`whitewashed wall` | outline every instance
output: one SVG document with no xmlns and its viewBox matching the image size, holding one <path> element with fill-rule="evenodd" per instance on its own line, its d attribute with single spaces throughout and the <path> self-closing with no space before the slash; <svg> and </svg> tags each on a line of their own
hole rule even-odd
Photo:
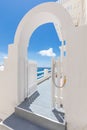
<svg viewBox="0 0 87 130">
<path fill-rule="evenodd" d="M 65 88 L 64 89 L 64 105 L 66 113 L 66 117 L 68 124 L 68 129 L 71 130 L 87 130 L 87 35 L 87 26 L 82 26 L 84 27 L 79 27 L 75 30 L 74 34 L 72 34 L 70 38 L 67 42 L 67 55 L 66 60 L 65 67 L 66 73 L 65 71 L 67 78 L 67 83 Z"/>
<path fill-rule="evenodd" d="M 21 94 L 23 98 L 22 102 L 27 96 L 31 96 L 29 95 L 36 91 L 37 83 L 37 64 L 34 62 L 28 61 L 30 62 L 26 61 L 28 63 L 27 67 L 28 73 L 27 71 L 25 75 L 22 71 L 21 70 L 21 74 L 25 76 L 26 75 L 27 76 L 23 78 L 26 78 L 25 87 L 25 89 L 24 90 L 19 88 L 18 81 L 18 67 L 17 69 L 18 63 L 17 56 L 18 52 L 17 54 L 17 49 L 15 45 L 13 44 L 11 45 L 9 45 L 8 52 L 8 58 L 4 59 L 4 70 L 2 71 L 0 71 L 0 118 L 4 120 L 6 118 L 14 112 L 14 108 L 21 102 L 19 101 Z M 29 89 L 28 87 L 29 85 Z"/>
<path fill-rule="evenodd" d="M 65 9 L 66 7 L 67 10 L 70 14 L 72 18 L 74 24 L 77 26 L 85 25 L 86 24 L 87 26 L 87 0 L 58 0 L 57 2 L 63 5 Z"/>
<path fill-rule="evenodd" d="M 17 68 L 16 53 L 16 49 L 14 45 L 14 47 L 10 45 L 9 48 L 8 53 L 9 51 L 8 55 L 8 59 L 5 59 L 4 63 L 5 67 L 3 71 L 0 71 L 0 117 L 1 119 L 5 119 L 7 117 L 14 111 L 14 107 L 16 106 L 18 102 L 17 87 Z"/>
</svg>

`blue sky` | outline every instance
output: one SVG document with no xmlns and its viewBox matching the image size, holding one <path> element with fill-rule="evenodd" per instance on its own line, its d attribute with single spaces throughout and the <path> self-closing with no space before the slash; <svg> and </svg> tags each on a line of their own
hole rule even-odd
<svg viewBox="0 0 87 130">
<path fill-rule="evenodd" d="M 12 43 L 13 43 L 14 39 L 14 34 L 15 36 L 16 29 L 20 21 L 25 14 L 31 9 L 37 5 L 46 2 L 54 2 L 57 0 L 14 0 L 16 1 L 8 0 L 0 0 L 0 63 L 3 63 L 3 57 L 8 55 L 8 45 Z M 60 45 L 60 43 L 54 27 L 52 23 L 48 23 L 43 25 L 42 25 L 34 31 L 33 35 L 31 37 L 28 50 L 28 56 L 32 61 L 32 59 L 37 61 L 38 62 L 38 66 L 49 66 L 50 64 L 51 54 L 57 53 L 56 54 L 57 57 L 59 54 L 58 45 Z M 47 55 L 49 52 L 50 54 L 47 57 Z"/>
</svg>

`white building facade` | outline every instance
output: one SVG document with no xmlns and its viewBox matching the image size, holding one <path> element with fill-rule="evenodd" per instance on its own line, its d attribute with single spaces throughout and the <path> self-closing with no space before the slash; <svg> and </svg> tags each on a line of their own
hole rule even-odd
<svg viewBox="0 0 87 130">
<path fill-rule="evenodd" d="M 75 27 L 72 22 L 70 16 L 66 10 L 61 5 L 54 2 L 49 2 L 40 5 L 34 8 L 26 14 L 20 22 L 15 34 L 14 39 L 14 44 L 9 45 L 8 50 L 8 56 L 9 57 L 4 60 L 4 65 L 5 67 L 3 71 L 0 71 L 0 118 L 3 119 L 7 118 L 8 116 L 14 112 L 14 108 L 22 102 L 27 96 L 25 92 L 27 92 L 24 90 L 28 90 L 27 87 L 27 82 L 26 77 L 27 67 L 26 63 L 27 53 L 28 44 L 32 34 L 36 28 L 43 24 L 51 22 L 56 25 L 61 25 L 56 27 L 61 27 L 62 36 L 63 36 L 62 40 L 67 42 L 66 51 L 67 49 L 67 57 L 65 62 L 64 63 L 64 75 L 66 75 L 67 79 L 66 87 L 64 89 L 64 99 L 63 101 L 64 107 L 66 114 L 67 126 L 68 130 L 87 130 L 87 100 L 86 102 L 87 96 L 87 70 L 86 72 L 87 64 L 87 26 L 83 26 Z M 83 25 L 80 23 L 79 21 L 79 25 Z M 60 35 L 61 37 L 61 32 Z"/>
<path fill-rule="evenodd" d="M 64 7 L 64 9 L 65 7 L 71 16 L 73 20 L 73 22 L 75 25 L 76 26 L 80 26 L 86 24 L 87 24 L 87 0 L 58 0 L 57 2 L 63 5 Z"/>
</svg>

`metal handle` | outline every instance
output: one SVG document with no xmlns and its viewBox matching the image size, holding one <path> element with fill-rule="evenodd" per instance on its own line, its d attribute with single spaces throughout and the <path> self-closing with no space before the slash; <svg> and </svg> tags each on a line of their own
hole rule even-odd
<svg viewBox="0 0 87 130">
<path fill-rule="evenodd" d="M 64 80 L 62 86 L 58 86 L 55 82 L 55 78 L 54 74 L 55 70 L 55 65 L 54 63 L 52 70 L 52 76 L 53 84 L 58 88 L 63 88 L 65 86 L 66 82 L 66 76 L 64 76 Z"/>
</svg>

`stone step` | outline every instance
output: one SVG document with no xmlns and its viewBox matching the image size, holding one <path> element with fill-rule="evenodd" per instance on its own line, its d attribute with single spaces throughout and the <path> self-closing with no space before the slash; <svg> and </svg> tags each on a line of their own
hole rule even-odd
<svg viewBox="0 0 87 130">
<path fill-rule="evenodd" d="M 13 130 L 13 129 L 2 123 L 0 123 L 0 130 Z"/>
<path fill-rule="evenodd" d="M 53 130 L 65 130 L 66 129 L 66 125 L 65 122 L 61 123 L 57 121 L 55 121 L 40 115 L 35 113 L 34 115 L 34 113 L 19 107 L 16 107 L 15 110 L 15 114 L 20 117 L 27 120 L 31 121 L 31 122 L 36 124 L 44 128 L 44 129 Z"/>
<path fill-rule="evenodd" d="M 46 118 L 53 119 L 51 120 L 56 121 L 60 123 L 64 123 L 65 122 L 63 113 L 61 113 L 54 109 L 53 111 L 52 108 L 48 108 L 34 104 L 30 106 L 30 109 L 33 113 L 44 116 Z"/>
<path fill-rule="evenodd" d="M 45 128 L 38 126 L 40 125 L 37 125 L 34 123 L 30 121 L 16 115 L 15 114 L 14 112 L 12 115 L 7 118 L 7 119 L 3 121 L 3 123 L 5 126 L 6 127 L 1 126 L 0 129 L 1 130 L 46 130 L 48 129 L 43 129 Z"/>
</svg>

